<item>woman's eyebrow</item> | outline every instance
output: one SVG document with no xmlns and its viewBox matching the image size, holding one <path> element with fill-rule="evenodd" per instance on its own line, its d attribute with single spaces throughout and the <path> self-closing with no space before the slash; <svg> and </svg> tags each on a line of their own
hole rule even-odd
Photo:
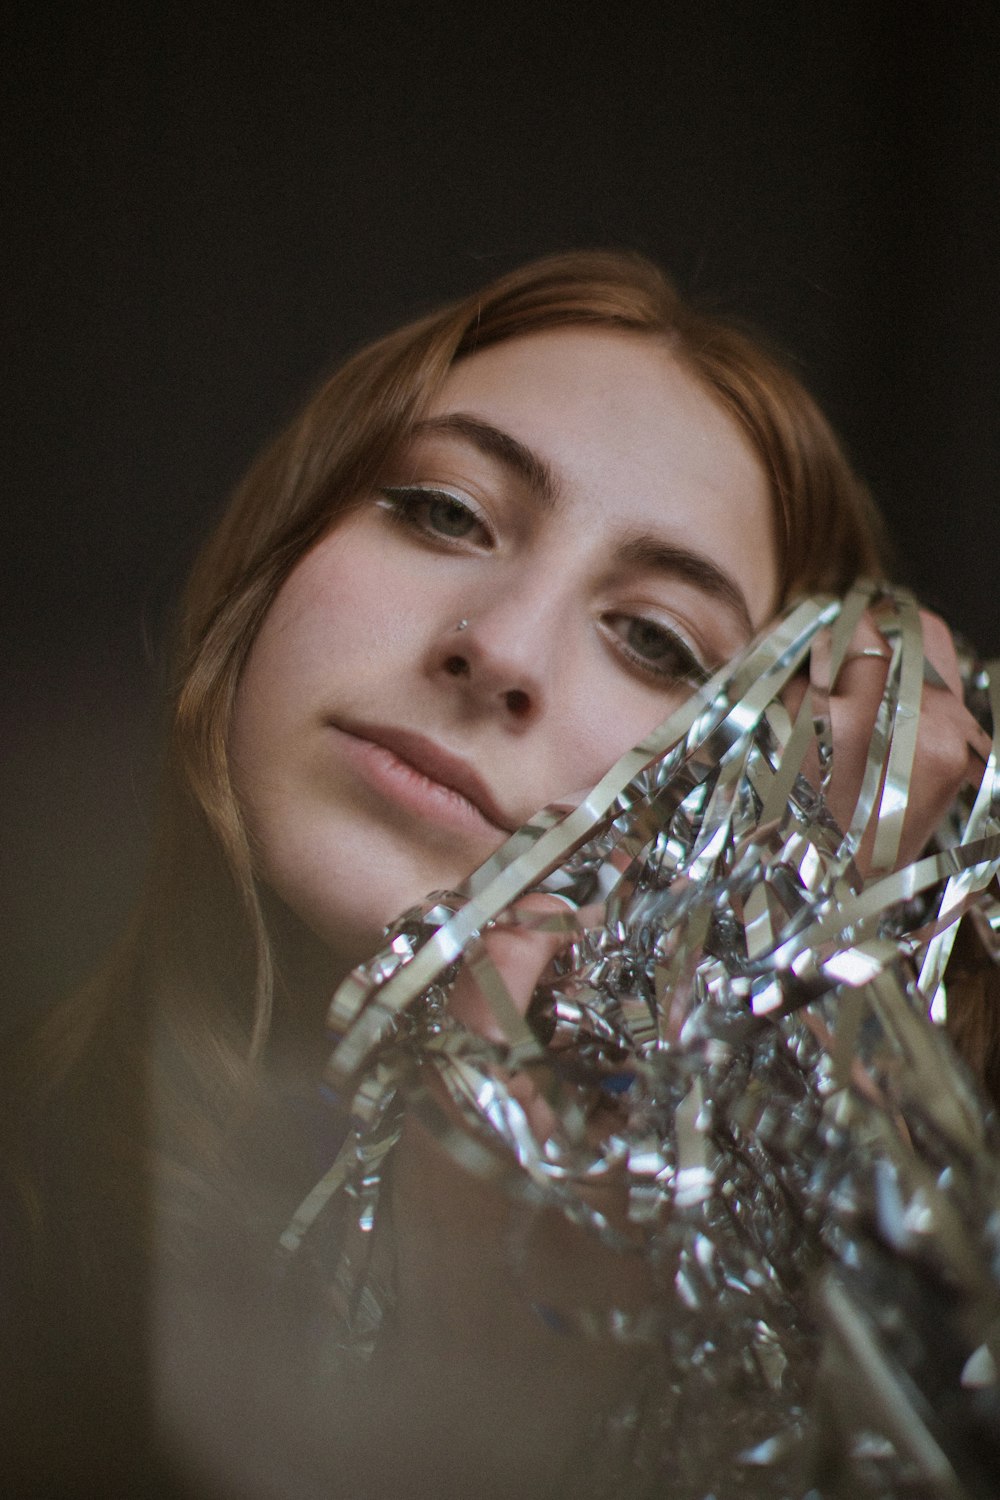
<svg viewBox="0 0 1000 1500">
<path fill-rule="evenodd" d="M 689 548 L 677 545 L 651 534 L 639 533 L 626 537 L 617 549 L 617 556 L 624 566 L 660 572 L 689 582 L 720 601 L 732 611 L 748 638 L 756 632 L 745 595 L 733 577 L 705 555 Z"/>
<path fill-rule="evenodd" d="M 421 420 L 415 424 L 413 431 L 415 436 L 431 434 L 451 434 L 467 440 L 475 446 L 486 456 L 498 462 L 517 475 L 543 504 L 553 507 L 558 497 L 559 485 L 550 467 L 534 452 L 510 434 L 470 414 L 455 412 Z"/>
<path fill-rule="evenodd" d="M 755 629 L 745 595 L 731 575 L 702 553 L 670 542 L 653 534 L 641 533 L 626 536 L 616 550 L 619 560 L 626 566 L 662 573 L 691 583 L 729 608 L 748 637 L 753 635 Z M 414 425 L 413 436 L 442 434 L 456 436 L 470 442 L 484 454 L 516 474 L 545 506 L 553 507 L 559 498 L 559 484 L 553 472 L 543 459 L 511 434 L 469 413 L 453 412 L 419 421 Z"/>
</svg>

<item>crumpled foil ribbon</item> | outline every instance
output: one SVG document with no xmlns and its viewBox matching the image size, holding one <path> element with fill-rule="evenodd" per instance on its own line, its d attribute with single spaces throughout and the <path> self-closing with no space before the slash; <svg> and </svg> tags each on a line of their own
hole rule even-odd
<svg viewBox="0 0 1000 1500">
<path fill-rule="evenodd" d="M 924 656 L 919 611 L 907 591 L 861 584 L 844 599 L 809 598 L 689 697 L 653 735 L 623 757 L 577 807 L 545 809 L 456 891 L 437 894 L 396 922 L 381 953 L 343 982 L 329 1009 L 333 1051 L 326 1079 L 351 1118 L 343 1149 L 281 1237 L 286 1262 L 310 1265 L 330 1307 L 336 1360 L 365 1360 L 392 1305 L 391 1253 L 378 1229 L 386 1170 L 405 1110 L 414 1110 L 456 1160 L 526 1202 L 556 1207 L 623 1255 L 647 1255 L 660 1293 L 638 1312 L 552 1304 L 542 1315 L 569 1335 L 647 1343 L 659 1359 L 591 1446 L 576 1495 L 993 1497 L 1000 1492 L 1000 1162 L 996 1126 L 940 1028 L 945 970 L 959 919 L 973 919 L 991 958 L 1000 950 L 1000 800 L 996 737 L 979 788 L 961 793 L 924 857 L 896 870 L 924 682 L 941 683 Z M 842 830 L 822 800 L 835 764 L 827 690 L 812 683 L 793 722 L 780 696 L 822 640 L 829 664 L 814 678 L 832 684 L 863 612 L 872 611 L 891 657 L 854 816 Z M 506 920 L 564 930 L 567 944 L 522 1018 L 482 945 L 481 933 Z M 503 1044 L 474 1035 L 447 1012 L 447 990 L 460 965 L 472 972 L 504 1032 Z M 542 1142 L 510 1089 L 511 1075 L 526 1068 L 557 1124 Z M 1000 725 L 998 680 L 968 660 L 965 692 L 980 721 Z M 586 1191 L 613 1173 L 627 1184 L 627 1227 L 605 1218 Z M 565 917 L 510 911 L 524 893 L 538 889 L 567 897 Z M 862 880 L 854 858 L 871 818 L 878 822 L 871 877 Z M 810 747 L 822 771 L 818 790 L 801 773 Z M 574 908 L 602 914 L 583 928 Z M 598 1104 L 605 1129 L 586 1128 Z"/>
</svg>

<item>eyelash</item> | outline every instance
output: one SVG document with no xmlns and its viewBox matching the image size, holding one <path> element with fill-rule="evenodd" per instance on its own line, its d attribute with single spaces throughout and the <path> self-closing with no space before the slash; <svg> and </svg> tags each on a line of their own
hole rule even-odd
<svg viewBox="0 0 1000 1500">
<path fill-rule="evenodd" d="M 464 499 L 447 490 L 430 487 L 411 486 L 407 487 L 386 487 L 381 490 L 379 504 L 394 521 L 435 545 L 451 548 L 473 547 L 486 548 L 493 545 L 493 536 L 490 528 L 482 514 Z M 434 502 L 444 502 L 455 517 L 468 520 L 482 534 L 482 539 L 473 540 L 468 534 L 451 534 L 432 525 L 428 513 Z"/>
<path fill-rule="evenodd" d="M 707 680 L 709 673 L 699 660 L 691 647 L 678 632 L 656 620 L 640 615 L 617 614 L 606 617 L 605 625 L 615 637 L 618 649 L 642 674 L 660 682 L 674 682 L 685 680 L 701 683 Z M 669 667 L 657 666 L 652 660 L 628 645 L 627 639 L 614 628 L 615 621 L 626 621 L 629 628 L 634 626 L 651 628 L 658 632 L 671 652 L 671 663 Z"/>
<path fill-rule="evenodd" d="M 487 550 L 493 545 L 493 533 L 481 513 L 464 499 L 448 490 L 426 486 L 390 486 L 380 489 L 378 504 L 393 521 L 432 545 L 456 550 L 471 547 Z M 681 680 L 705 682 L 709 675 L 691 647 L 679 633 L 657 620 L 645 616 L 614 613 L 605 616 L 603 622 L 606 633 L 614 637 L 615 648 L 636 671 L 658 683 L 672 683 Z M 669 669 L 659 666 L 629 645 L 625 637 L 614 627 L 617 621 L 625 621 L 628 627 L 646 627 L 658 632 L 670 649 L 672 664 Z M 485 541 L 473 541 L 465 534 L 453 535 L 432 525 L 427 511 L 436 502 L 444 502 L 455 519 L 468 520 L 471 529 L 478 528 Z"/>
</svg>

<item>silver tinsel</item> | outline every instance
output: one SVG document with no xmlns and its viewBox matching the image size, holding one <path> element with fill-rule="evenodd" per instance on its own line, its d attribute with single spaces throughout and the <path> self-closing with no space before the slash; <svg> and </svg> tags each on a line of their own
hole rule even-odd
<svg viewBox="0 0 1000 1500">
<path fill-rule="evenodd" d="M 553 1304 L 539 1312 L 573 1338 L 629 1340 L 657 1351 L 645 1377 L 592 1442 L 577 1495 L 986 1497 L 1000 1493 L 1000 1162 L 993 1122 L 939 1027 L 945 969 L 959 918 L 974 919 L 989 951 L 1000 928 L 993 878 L 1000 867 L 1000 808 L 995 741 L 979 790 L 960 796 L 928 853 L 896 870 L 924 681 L 941 682 L 924 658 L 919 615 L 910 595 L 874 586 L 803 603 L 692 696 L 654 735 L 623 758 L 576 809 L 548 809 L 518 833 L 458 891 L 438 894 L 395 924 L 384 951 L 345 982 L 331 1004 L 329 1084 L 350 1107 L 345 1147 L 282 1237 L 283 1256 L 310 1263 L 329 1291 L 336 1358 L 350 1363 L 371 1353 L 392 1294 L 391 1260 L 377 1231 L 384 1166 L 399 1136 L 403 1109 L 416 1112 L 458 1161 L 528 1204 L 553 1205 L 624 1256 L 646 1256 L 657 1291 L 639 1311 Z M 837 827 L 822 798 L 835 764 L 827 694 L 813 685 L 793 723 L 780 696 L 821 639 L 833 681 L 863 611 L 872 610 L 892 657 L 857 806 L 848 828 Z M 518 1014 L 480 936 L 505 919 L 564 930 L 567 942 L 524 1018 Z M 447 988 L 463 965 L 487 996 L 506 1041 L 485 1041 L 448 1014 Z M 509 1084 L 526 1069 L 557 1125 L 540 1140 Z M 997 722 L 995 688 L 985 670 L 967 663 L 967 695 L 982 719 Z M 590 1188 L 612 1175 L 627 1187 L 623 1221 L 595 1209 Z M 528 916 L 511 906 L 535 889 L 567 897 L 565 915 Z M 867 882 L 854 860 L 871 819 L 879 826 Z M 800 772 L 810 747 L 824 777 L 818 790 Z"/>
</svg>

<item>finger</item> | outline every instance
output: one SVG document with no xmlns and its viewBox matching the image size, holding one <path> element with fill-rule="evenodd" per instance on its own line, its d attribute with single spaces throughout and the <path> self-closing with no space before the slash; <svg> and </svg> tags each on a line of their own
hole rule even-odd
<svg viewBox="0 0 1000 1500">
<path fill-rule="evenodd" d="M 831 696 L 850 697 L 868 706 L 873 721 L 882 697 L 893 651 L 870 614 L 865 613 L 860 619 L 838 669 L 831 690 Z M 825 685 L 814 669 L 813 682 L 818 688 Z M 828 682 L 830 661 L 827 654 L 826 665 Z M 821 653 L 819 664 L 822 673 L 823 658 Z"/>
<path fill-rule="evenodd" d="M 802 673 L 787 686 L 781 697 L 792 718 L 797 718 L 807 694 L 813 693 L 813 711 L 827 716 L 833 748 L 829 779 L 824 785 L 818 745 L 814 740 L 807 750 L 802 767 L 804 775 L 817 788 L 824 786 L 825 801 L 839 826 L 846 830 L 851 821 L 863 781 L 872 736 L 883 696 L 892 652 L 870 613 L 861 617 L 833 678 L 832 637 L 828 630 L 816 639 L 810 654 L 808 677 Z"/>
<path fill-rule="evenodd" d="M 922 650 L 932 670 L 927 672 L 920 696 L 918 732 L 907 784 L 907 804 L 894 864 L 897 868 L 920 855 L 966 778 L 978 785 L 990 742 L 962 701 L 961 669 L 951 633 L 940 617 L 921 610 Z M 877 656 L 889 648 L 866 616 L 860 624 L 838 676 L 829 704 L 834 744 L 834 772 L 828 799 L 837 821 L 845 828 L 852 819 L 888 668 Z M 858 850 L 857 863 L 864 873 L 869 869 L 875 842 L 874 818 Z"/>
<path fill-rule="evenodd" d="M 918 857 L 941 822 L 965 781 L 976 787 L 982 778 L 989 742 L 966 708 L 948 689 L 925 687 L 922 697 L 920 725 L 915 757 L 910 779 L 908 803 L 904 821 L 898 863 L 903 864 Z M 986 751 L 980 757 L 979 748 Z"/>
<path fill-rule="evenodd" d="M 940 619 L 924 611 L 920 621 L 926 637 L 924 649 L 933 670 L 921 693 L 919 728 L 908 783 L 908 800 L 896 862 L 904 862 L 926 843 L 969 770 L 969 739 L 978 744 L 982 737 L 960 700 L 961 674 L 950 632 Z M 817 642 L 810 661 L 810 683 L 816 693 L 826 693 L 833 757 L 825 795 L 832 815 L 845 831 L 854 823 L 893 652 L 870 612 L 862 616 L 832 680 L 831 636 Z M 856 855 L 862 872 L 869 868 L 875 841 L 874 817 Z M 814 749 L 804 767 L 807 776 L 819 785 L 819 763 Z"/>
<path fill-rule="evenodd" d="M 961 670 L 952 634 L 945 622 L 938 616 L 927 610 L 920 610 L 920 616 L 923 633 L 923 644 L 924 654 L 952 694 L 962 700 Z"/>
<path fill-rule="evenodd" d="M 578 925 L 568 902 L 558 896 L 534 893 L 515 903 L 507 915 L 513 921 L 489 929 L 482 937 L 480 955 L 464 965 L 452 988 L 449 1004 L 452 1014 L 473 1032 L 489 1041 L 507 1045 L 534 1037 L 525 1019 L 534 991 L 557 953 L 566 945 Z M 545 1142 L 557 1127 L 557 1117 L 528 1072 L 519 1069 L 509 1074 L 506 1085 L 512 1097 L 518 1101 L 537 1140 Z"/>
<path fill-rule="evenodd" d="M 965 778 L 976 786 L 981 778 L 983 767 L 989 756 L 992 744 L 990 736 L 965 707 L 960 663 L 952 634 L 947 625 L 940 617 L 928 611 L 921 611 L 924 639 L 924 654 L 958 705 L 953 724 L 963 734 L 966 744 Z M 928 683 L 925 688 L 925 702 L 930 701 L 929 695 L 934 691 L 934 684 Z"/>
<path fill-rule="evenodd" d="M 481 941 L 482 953 L 497 975 L 517 1015 L 525 1016 L 538 983 L 556 955 L 567 943 L 578 924 L 566 900 L 556 895 L 533 893 L 517 902 L 511 909 L 506 923 L 496 925 L 484 933 Z M 450 1003 L 452 1014 L 472 1030 L 489 1040 L 503 1042 L 510 1040 L 509 1031 L 498 1012 L 495 994 L 491 999 L 476 976 L 475 968 L 483 977 L 484 969 L 480 962 L 473 966 L 466 963 L 455 982 Z"/>
</svg>

